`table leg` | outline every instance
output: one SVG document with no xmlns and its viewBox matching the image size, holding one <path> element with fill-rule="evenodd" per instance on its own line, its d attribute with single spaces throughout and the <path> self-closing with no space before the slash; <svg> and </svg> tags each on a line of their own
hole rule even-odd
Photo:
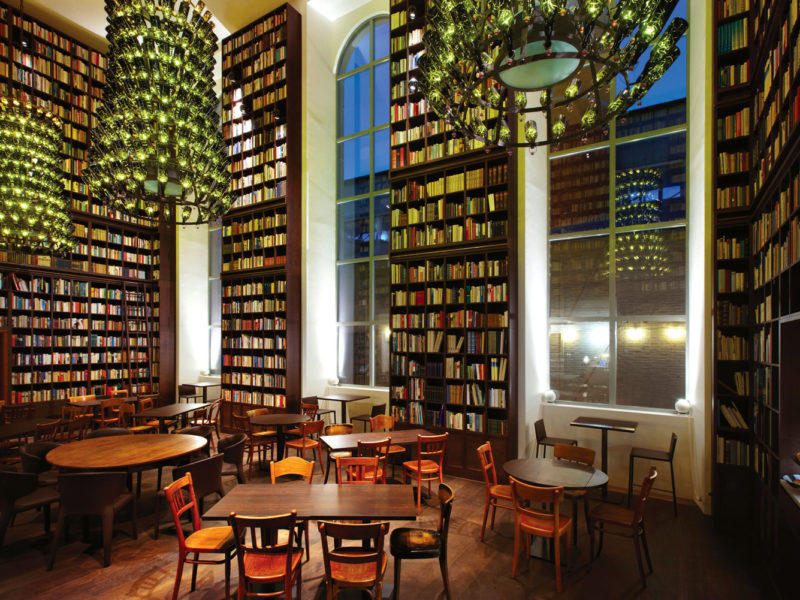
<svg viewBox="0 0 800 600">
<path fill-rule="evenodd" d="M 347 403 L 345 402 L 340 402 L 341 406 L 341 415 L 342 423 L 347 423 Z"/>
<path fill-rule="evenodd" d="M 277 460 L 282 460 L 284 455 L 285 440 L 283 428 L 281 425 L 276 426 L 277 430 L 277 450 L 278 456 Z"/>
<path fill-rule="evenodd" d="M 601 442 L 601 463 L 603 472 L 608 475 L 608 430 L 602 428 L 601 433 L 602 437 Z M 602 495 L 603 501 L 607 501 L 608 487 L 609 486 L 605 485 L 602 488 Z"/>
</svg>

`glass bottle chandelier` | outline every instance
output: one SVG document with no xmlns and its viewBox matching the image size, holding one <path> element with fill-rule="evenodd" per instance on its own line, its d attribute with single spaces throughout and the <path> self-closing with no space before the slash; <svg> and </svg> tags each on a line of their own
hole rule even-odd
<svg viewBox="0 0 800 600">
<path fill-rule="evenodd" d="M 229 165 L 219 125 L 213 73 L 217 43 L 210 12 L 204 11 L 205 3 L 192 0 L 106 0 L 108 52 L 109 63 L 103 101 L 98 111 L 98 125 L 93 129 L 88 168 L 84 170 L 84 179 L 94 194 L 110 207 L 137 218 L 154 219 L 185 225 L 211 222 L 223 215 L 231 206 Z"/>
<path fill-rule="evenodd" d="M 616 174 L 616 226 L 621 227 L 637 225 L 655 224 L 661 221 L 662 200 L 658 194 L 661 188 L 662 170 L 653 168 L 625 170 Z M 668 253 L 662 230 L 646 230 L 616 234 L 616 271 L 621 278 L 631 277 L 637 279 L 646 274 L 652 277 L 660 277 L 670 272 Z"/>
<path fill-rule="evenodd" d="M 432 110 L 464 136 L 492 145 L 511 147 L 535 147 L 573 139 L 601 127 L 639 101 L 681 53 L 676 44 L 689 25 L 684 19 L 675 18 L 664 28 L 678 0 L 429 0 L 426 32 L 423 37 L 426 53 L 419 58 L 420 78 L 409 81 L 409 91 L 423 91 Z M 629 75 L 649 47 L 651 53 L 638 78 L 632 82 Z M 536 115 L 543 115 L 547 131 L 540 133 Z M 618 76 L 617 87 L 615 97 L 610 98 L 611 85 Z M 514 135 L 518 118 L 523 124 L 521 136 Z M 541 92 L 536 100 L 528 93 Z"/>
</svg>

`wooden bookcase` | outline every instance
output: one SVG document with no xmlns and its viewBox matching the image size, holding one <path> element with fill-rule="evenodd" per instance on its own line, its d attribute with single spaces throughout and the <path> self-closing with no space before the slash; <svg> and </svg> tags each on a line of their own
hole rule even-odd
<svg viewBox="0 0 800 600">
<path fill-rule="evenodd" d="M 105 80 L 106 57 L 99 52 L 6 5 L 0 3 L 0 92 L 49 108 L 64 121 L 63 161 L 65 194 L 70 198 L 76 248 L 66 255 L 37 255 L 0 249 L 0 325 L 8 328 L 11 346 L 8 402 L 39 402 L 60 401 L 73 394 L 91 392 L 95 387 L 124 386 L 135 392 L 159 391 L 161 385 L 168 394 L 174 382 L 174 356 L 162 356 L 162 334 L 174 337 L 174 330 L 163 328 L 165 299 L 168 306 L 174 290 L 171 277 L 161 271 L 161 244 L 174 245 L 174 231 L 165 237 L 152 223 L 131 219 L 102 205 L 91 196 L 81 178 Z"/>
<path fill-rule="evenodd" d="M 222 220 L 222 370 L 223 426 L 229 429 L 231 410 L 245 410 L 244 405 L 266 405 L 298 411 L 301 392 L 301 176 L 302 161 L 301 78 L 301 26 L 299 13 L 287 3 L 223 40 L 223 129 L 233 174 L 231 188 L 235 196 L 234 206 Z"/>
<path fill-rule="evenodd" d="M 428 111 L 422 93 L 409 91 L 409 81 L 419 76 L 415 61 L 424 49 L 421 40 L 425 25 L 425 2 L 391 1 L 390 27 L 391 76 L 391 206 L 390 265 L 391 270 L 390 409 L 400 427 L 425 427 L 433 432 L 450 432 L 445 462 L 448 473 L 476 478 L 482 477 L 476 448 L 489 439 L 498 465 L 516 456 L 517 409 L 516 398 L 516 174 L 513 161 L 506 151 L 486 152 L 479 143 L 458 137 L 433 113 Z M 414 19 L 407 12 L 413 6 Z"/>
</svg>

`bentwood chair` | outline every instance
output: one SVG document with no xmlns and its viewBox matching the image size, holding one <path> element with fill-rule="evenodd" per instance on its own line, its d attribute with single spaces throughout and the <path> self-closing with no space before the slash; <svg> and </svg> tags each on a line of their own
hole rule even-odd
<svg viewBox="0 0 800 600">
<path fill-rule="evenodd" d="M 394 430 L 395 424 L 395 420 L 393 416 L 385 414 L 380 414 L 370 418 L 370 431 L 375 432 L 389 432 Z M 401 463 L 403 455 L 408 451 L 406 447 L 392 444 L 389 448 L 389 461 L 392 465 L 393 471 L 392 476 L 394 479 L 394 466 Z"/>
<path fill-rule="evenodd" d="M 238 600 L 269 597 L 259 589 L 265 584 L 283 584 L 283 589 L 268 596 L 271 597 L 283 596 L 288 599 L 292 599 L 292 587 L 296 585 L 296 597 L 301 598 L 303 549 L 297 525 L 296 509 L 287 514 L 265 517 L 241 517 L 232 512 L 229 517 L 237 548 L 237 558 L 239 578 Z M 288 535 L 280 536 L 281 531 L 286 531 Z"/>
<path fill-rule="evenodd" d="M 595 452 L 593 449 L 577 446 L 558 444 L 554 446 L 554 459 L 563 460 L 577 463 L 588 466 L 593 466 L 595 459 Z M 578 501 L 583 499 L 585 521 L 590 535 L 591 531 L 589 528 L 589 504 L 586 489 L 573 490 L 565 491 L 565 498 L 571 501 L 572 505 L 573 531 L 573 543 L 577 543 Z"/>
<path fill-rule="evenodd" d="M 440 484 L 438 494 L 440 505 L 440 511 L 437 529 L 396 528 L 392 532 L 390 538 L 390 545 L 391 553 L 394 558 L 394 595 L 393 600 L 399 600 L 399 593 L 401 577 L 401 561 L 407 559 L 425 559 L 438 558 L 444 586 L 445 598 L 450 599 L 449 580 L 447 562 L 447 540 L 454 493 L 451 487 L 445 484 Z"/>
<path fill-rule="evenodd" d="M 119 411 L 120 423 L 122 427 L 128 429 L 132 434 L 155 433 L 157 432 L 157 428 L 151 425 L 141 423 L 142 419 L 135 417 L 135 407 L 133 404 L 125 403 L 119 406 Z"/>
<path fill-rule="evenodd" d="M 271 483 L 274 485 L 279 477 L 288 476 L 300 476 L 307 481 L 309 485 L 312 483 L 314 463 L 298 457 L 289 457 L 276 462 L 272 461 L 270 464 L 270 473 Z M 304 519 L 298 519 L 297 523 L 298 527 L 305 535 L 306 549 L 306 561 L 310 560 L 310 549 L 308 525 L 308 521 Z"/>
<path fill-rule="evenodd" d="M 254 453 L 257 454 L 262 462 L 266 460 L 266 449 L 269 448 L 271 456 L 274 456 L 274 449 L 275 437 L 272 432 L 262 431 L 255 431 L 248 415 L 241 415 L 233 413 L 232 418 L 233 426 L 237 433 L 241 433 L 246 435 L 245 449 L 248 455 L 249 469 L 248 474 L 248 478 L 252 478 L 253 460 Z"/>
<path fill-rule="evenodd" d="M 95 425 L 99 428 L 114 427 L 120 426 L 120 416 L 119 412 L 120 406 L 124 403 L 121 399 L 115 398 L 110 398 L 101 401 L 99 408 L 99 412 L 97 416 L 94 420 Z"/>
<path fill-rule="evenodd" d="M 290 440 L 285 443 L 285 453 L 291 448 L 295 450 L 298 456 L 305 458 L 306 451 L 311 451 L 312 459 L 316 450 L 321 470 L 325 470 L 322 460 L 321 443 L 319 437 L 323 430 L 325 423 L 323 420 L 311 421 L 300 423 L 300 429 L 302 437 L 294 440 Z"/>
<path fill-rule="evenodd" d="M 440 435 L 426 436 L 417 435 L 417 458 L 403 463 L 404 475 L 404 483 L 407 483 L 409 478 L 416 481 L 417 487 L 417 514 L 421 513 L 422 482 L 428 481 L 429 495 L 431 481 L 436 480 L 441 484 L 443 483 L 443 464 L 445 449 L 449 433 L 445 433 Z"/>
<path fill-rule="evenodd" d="M 173 419 L 152 419 L 143 423 L 155 427 L 157 431 L 166 431 L 177 426 L 177 420 Z M 140 396 L 138 400 L 140 412 L 151 411 L 154 407 L 154 403 L 158 396 L 156 395 L 148 395 L 144 396 Z"/>
<path fill-rule="evenodd" d="M 516 480 L 512 476 L 511 481 L 512 495 L 514 500 L 515 522 L 514 556 L 512 570 L 512 578 L 516 576 L 517 565 L 524 534 L 525 557 L 530 557 L 530 535 L 554 539 L 554 559 L 556 574 L 556 586 L 559 594 L 562 590 L 561 567 L 561 536 L 565 537 L 566 552 L 569 557 L 570 543 L 569 529 L 573 520 L 569 517 L 565 517 L 560 514 L 560 505 L 564 498 L 564 487 L 540 487 L 528 485 Z M 533 508 L 540 504 L 552 506 L 552 510 Z"/>
<path fill-rule="evenodd" d="M 223 477 L 232 476 L 236 476 L 238 484 L 245 484 L 244 466 L 243 466 L 245 447 L 247 440 L 246 434 L 236 433 L 220 439 L 217 446 L 219 453 L 223 455 L 223 465 L 221 474 Z"/>
<path fill-rule="evenodd" d="M 665 451 L 634 447 L 631 450 L 629 457 L 629 475 L 627 501 L 629 508 L 630 506 L 633 487 L 634 463 L 635 459 L 668 462 L 670 466 L 671 486 L 674 515 L 677 516 L 677 503 L 673 463 L 677 440 L 677 434 L 672 432 L 669 449 Z"/>
<path fill-rule="evenodd" d="M 311 421 L 317 420 L 318 404 L 305 403 L 301 401 L 301 413 L 305 416 Z M 285 434 L 291 436 L 301 436 L 302 432 L 300 426 L 286 431 Z"/>
<path fill-rule="evenodd" d="M 369 457 L 345 457 L 336 459 L 336 480 L 337 484 L 376 484 L 378 477 L 375 477 L 376 470 L 379 469 L 379 456 L 371 456 Z"/>
<path fill-rule="evenodd" d="M 590 513 L 590 555 L 594 560 L 594 532 L 599 531 L 599 543 L 597 555 L 601 553 L 604 533 L 626 537 L 633 539 L 639 571 L 643 587 L 646 587 L 646 575 L 642 564 L 641 549 L 643 548 L 649 571 L 652 573 L 653 569 L 648 549 L 644 525 L 644 514 L 646 503 L 657 475 L 656 467 L 651 467 L 649 473 L 643 480 L 637 504 L 633 510 L 614 505 L 604 504 L 597 505 Z"/>
<path fill-rule="evenodd" d="M 61 443 L 53 441 L 42 441 L 27 444 L 20 449 L 20 455 L 22 470 L 26 473 L 33 473 L 37 475 L 40 486 L 53 485 L 57 484 L 58 470 L 51 467 L 50 463 L 46 460 L 46 455 L 52 450 L 62 445 Z"/>
<path fill-rule="evenodd" d="M 198 393 L 194 385 L 188 384 L 180 384 L 178 387 L 178 402 L 183 401 L 187 402 L 203 398 L 202 397 L 202 393 Z"/>
<path fill-rule="evenodd" d="M 330 408 L 326 409 L 319 407 L 319 400 L 317 396 L 309 396 L 301 398 L 301 403 L 318 405 L 318 408 L 316 414 L 317 418 L 323 418 L 324 420 L 325 415 L 331 415 L 333 425 L 336 424 L 336 411 Z"/>
<path fill-rule="evenodd" d="M 44 423 L 38 423 L 35 425 L 34 438 L 34 442 L 45 441 L 56 441 L 60 430 L 61 419 Z"/>
<path fill-rule="evenodd" d="M 221 399 L 217 399 L 209 407 L 195 411 L 189 422 L 191 426 L 211 426 L 216 433 L 217 439 L 220 439 L 219 420 L 219 412 L 221 404 Z M 211 437 L 211 450 L 215 450 L 215 446 L 213 436 Z"/>
<path fill-rule="evenodd" d="M 490 442 L 488 441 L 477 448 L 485 481 L 487 494 L 480 539 L 484 540 L 485 527 L 490 508 L 492 512 L 490 528 L 493 529 L 494 525 L 496 509 L 499 507 L 504 509 L 513 510 L 513 499 L 510 485 L 498 484 L 495 465 Z"/>
<path fill-rule="evenodd" d="M 542 456 L 546 458 L 546 446 L 555 446 L 556 444 L 573 445 L 577 445 L 577 440 L 569 438 L 552 437 L 547 435 L 544 420 L 540 419 L 534 423 L 534 427 L 536 440 L 536 451 L 535 456 L 539 458 L 539 449 L 542 448 Z"/>
<path fill-rule="evenodd" d="M 16 514 L 22 512 L 34 509 L 42 509 L 44 517 L 44 525 L 45 533 L 49 533 L 51 517 L 51 504 L 59 502 L 60 498 L 58 491 L 55 486 L 40 486 L 37 473 L 24 473 L 0 470 L 0 547 L 2 547 L 4 537 Z"/>
<path fill-rule="evenodd" d="M 366 474 L 367 477 L 373 477 L 377 482 L 386 484 L 386 473 L 388 469 L 389 448 L 391 447 L 391 438 L 388 437 L 382 440 L 370 441 L 357 440 L 357 456 L 362 457 L 374 457 L 378 458 L 378 465 L 375 471 Z"/>
<path fill-rule="evenodd" d="M 374 600 L 381 599 L 383 580 L 387 563 L 387 556 L 383 549 L 385 535 L 388 530 L 388 523 L 353 524 L 349 523 L 320 522 L 319 527 L 323 552 L 323 561 L 325 569 L 326 600 L 334 600 L 343 589 L 361 589 Z M 345 545 L 343 541 L 358 541 L 357 545 Z M 332 548 L 329 542 L 329 538 L 335 539 Z"/>
<path fill-rule="evenodd" d="M 109 397 L 114 398 L 123 398 L 131 396 L 127 389 L 109 389 L 108 392 Z"/>
<path fill-rule="evenodd" d="M 337 458 L 352 457 L 352 452 L 348 450 L 341 450 L 339 451 L 327 451 L 327 459 L 324 482 L 327 484 L 331 468 L 335 463 Z M 345 435 L 353 433 L 353 428 L 352 424 L 333 424 L 325 427 L 324 436 Z"/>
<path fill-rule="evenodd" d="M 384 414 L 386 409 L 386 404 L 373 405 L 369 414 L 364 414 L 355 416 L 351 418 L 352 423 L 358 422 L 362 422 L 365 432 L 366 430 L 367 423 L 370 423 L 372 418 L 376 416 Z"/>
<path fill-rule="evenodd" d="M 192 573 L 191 592 L 196 589 L 197 564 L 225 564 L 225 599 L 230 600 L 230 563 L 237 549 L 232 528 L 228 526 L 202 528 L 191 472 L 187 473 L 176 480 L 164 490 L 178 534 L 179 550 L 178 564 L 172 599 L 177 600 L 185 562 L 192 565 Z M 192 532 L 188 537 L 184 534 L 181 518 L 186 512 L 190 512 Z M 211 554 L 222 555 L 222 559 L 200 559 L 200 554 Z"/>
</svg>

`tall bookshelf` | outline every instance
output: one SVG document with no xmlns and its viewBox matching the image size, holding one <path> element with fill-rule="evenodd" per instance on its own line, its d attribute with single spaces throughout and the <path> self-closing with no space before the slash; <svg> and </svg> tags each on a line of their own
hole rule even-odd
<svg viewBox="0 0 800 600">
<path fill-rule="evenodd" d="M 62 148 L 64 190 L 70 201 L 76 246 L 72 252 L 62 255 L 31 254 L 0 248 L 0 327 L 7 327 L 11 344 L 8 389 L 3 391 L 3 399 L 12 402 L 58 402 L 75 393 L 84 393 L 108 386 L 122 386 L 141 393 L 163 390 L 168 396 L 174 383 L 174 355 L 162 355 L 162 334 L 174 337 L 174 330 L 163 323 L 174 318 L 171 311 L 160 309 L 173 303 L 172 277 L 161 271 L 161 244 L 174 244 L 174 228 L 166 236 L 152 223 L 131 218 L 105 207 L 92 197 L 81 178 L 105 80 L 106 59 L 105 55 L 39 21 L 20 14 L 18 10 L 0 3 L 0 92 L 50 109 L 62 119 L 65 133 Z"/>
<path fill-rule="evenodd" d="M 782 475 L 800 472 L 791 457 L 800 450 L 800 403 L 797 398 L 800 358 L 796 349 L 800 318 L 800 127 L 800 48 L 797 0 L 765 1 L 719 1 L 716 16 L 717 54 L 716 116 L 717 122 L 715 180 L 716 193 L 715 430 L 717 438 L 714 478 L 714 510 L 718 526 L 741 529 L 741 517 L 753 525 L 748 532 L 770 565 L 779 591 L 792 595 L 786 575 L 794 566 L 800 534 L 800 510 L 781 486 Z"/>
<path fill-rule="evenodd" d="M 223 130 L 231 163 L 233 207 L 222 219 L 222 370 L 223 426 L 230 427 L 231 412 L 244 410 L 244 405 L 262 405 L 299 410 L 301 383 L 301 270 L 301 92 L 301 26 L 299 13 L 287 3 L 223 40 Z"/>
<path fill-rule="evenodd" d="M 480 478 L 480 463 L 475 449 L 489 439 L 498 463 L 516 457 L 516 214 L 514 162 L 504 150 L 486 152 L 480 143 L 457 137 L 449 126 L 427 109 L 425 98 L 409 83 L 418 78 L 417 60 L 424 51 L 422 39 L 426 23 L 424 2 L 393 0 L 390 7 L 391 163 L 391 225 L 389 258 L 391 271 L 390 410 L 400 427 L 424 427 L 430 431 L 451 433 L 444 461 L 447 473 Z"/>
</svg>

